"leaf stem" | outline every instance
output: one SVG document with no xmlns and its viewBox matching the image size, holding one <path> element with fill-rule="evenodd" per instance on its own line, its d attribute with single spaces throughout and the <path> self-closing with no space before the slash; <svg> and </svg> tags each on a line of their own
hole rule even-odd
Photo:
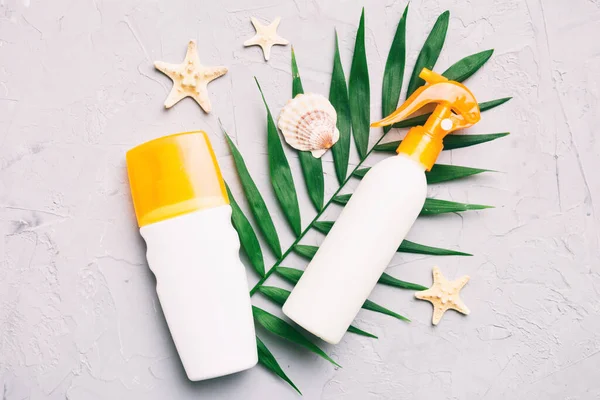
<svg viewBox="0 0 600 400">
<path fill-rule="evenodd" d="M 380 143 L 387 133 L 384 133 L 371 148 L 366 154 L 364 158 L 360 160 L 353 170 L 349 173 L 343 182 L 312 220 L 291 245 L 266 273 L 255 285 L 250 292 L 250 296 L 253 296 L 256 292 L 268 279 L 271 275 L 293 250 L 296 245 L 301 241 L 307 232 L 313 228 L 313 226 L 318 220 L 323 213 L 333 201 L 334 199 L 353 176 L 354 172 L 358 170 L 362 165 L 363 163 L 374 150 L 376 146 Z"/>
</svg>

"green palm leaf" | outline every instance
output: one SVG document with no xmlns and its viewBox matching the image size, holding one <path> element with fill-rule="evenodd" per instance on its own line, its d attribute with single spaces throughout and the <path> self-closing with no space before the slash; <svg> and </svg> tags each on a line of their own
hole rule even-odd
<svg viewBox="0 0 600 400">
<path fill-rule="evenodd" d="M 277 258 L 281 257 L 282 253 L 278 235 L 264 200 L 257 187 L 250 175 L 243 158 L 241 154 L 227 133 L 223 130 L 225 136 L 231 151 L 235 166 L 252 213 L 259 228 L 263 234 L 266 240 L 268 245 Z"/>
<path fill-rule="evenodd" d="M 462 82 L 470 77 L 486 63 L 495 51 L 491 49 L 489 50 L 483 51 L 466 57 L 460 60 L 448 68 L 442 75 L 451 80 L 459 82 Z"/>
<path fill-rule="evenodd" d="M 474 204 L 468 204 L 449 201 L 443 200 L 427 198 L 425 203 L 420 215 L 434 215 L 446 213 L 463 212 L 463 211 L 478 210 L 493 208 L 493 206 Z"/>
<path fill-rule="evenodd" d="M 283 212 L 295 235 L 299 236 L 301 232 L 301 219 L 298 201 L 294 183 L 290 167 L 284 152 L 276 126 L 258 80 L 254 78 L 258 87 L 267 111 L 267 131 L 268 139 L 267 143 L 270 175 L 272 186 Z"/>
<path fill-rule="evenodd" d="M 256 322 L 268 331 L 287 340 L 302 346 L 330 362 L 334 365 L 339 367 L 341 366 L 332 359 L 321 349 L 298 332 L 292 325 L 270 313 L 255 306 L 252 306 L 253 315 Z"/>
<path fill-rule="evenodd" d="M 318 249 L 318 247 L 309 245 L 305 245 L 297 244 L 293 248 L 295 253 L 308 259 L 312 259 L 316 253 Z"/>
<path fill-rule="evenodd" d="M 280 366 L 277 362 L 273 355 L 261 340 L 257 337 L 256 337 L 258 353 L 258 360 L 260 364 L 261 364 L 273 372 L 278 376 L 285 381 L 292 387 L 301 395 L 302 394 L 295 384 L 289 379 Z"/>
<path fill-rule="evenodd" d="M 332 76 L 330 87 L 329 98 L 337 113 L 337 127 L 340 133 L 339 140 L 332 148 L 332 152 L 336 176 L 340 185 L 344 182 L 346 178 L 349 161 L 351 126 L 350 107 L 346 82 L 339 51 L 338 35 L 336 31 L 335 36 L 335 49 Z"/>
<path fill-rule="evenodd" d="M 352 130 L 355 142 L 360 159 L 363 160 L 367 154 L 370 125 L 370 89 L 365 44 L 365 17 L 363 8 L 361 15 L 359 26 L 357 31 L 354 52 L 349 79 L 349 101 L 351 114 Z"/>
<path fill-rule="evenodd" d="M 421 216 L 428 215 L 433 215 L 447 213 L 459 212 L 473 210 L 480 210 L 482 209 L 493 208 L 492 206 L 473 204 L 468 204 L 449 201 L 429 198 L 426 198 L 423 209 L 420 214 Z M 346 205 L 352 194 L 346 194 L 344 195 L 339 195 L 334 197 L 333 202 L 340 205 Z"/>
<path fill-rule="evenodd" d="M 417 254 L 429 255 L 440 256 L 472 256 L 472 254 L 451 250 L 435 247 L 427 246 L 416 243 L 406 240 L 404 240 L 399 247 L 397 251 L 399 252 Z"/>
<path fill-rule="evenodd" d="M 295 285 L 299 280 L 301 277 L 303 273 L 303 271 L 298 269 L 280 266 L 275 267 L 275 272 L 283 278 L 287 280 L 289 282 Z"/>
<path fill-rule="evenodd" d="M 298 151 L 298 154 L 304 179 L 310 199 L 317 211 L 322 209 L 324 201 L 324 179 L 322 163 L 321 159 L 314 157 L 309 151 Z M 292 48 L 292 59 L 291 63 L 292 75 L 292 99 L 304 92 L 296 60 L 294 49 Z"/>
<path fill-rule="evenodd" d="M 435 164 L 430 171 L 426 172 L 427 183 L 430 184 L 445 182 L 463 178 L 478 174 L 485 172 L 489 172 L 491 170 L 459 166 L 440 164 Z"/>
<path fill-rule="evenodd" d="M 270 286 L 261 286 L 259 290 L 260 292 L 272 301 L 282 307 L 291 293 L 290 291 L 281 288 Z M 364 336 L 373 338 L 377 338 L 377 336 L 364 331 L 351 325 L 347 331 L 358 334 Z"/>
<path fill-rule="evenodd" d="M 444 44 L 445 39 L 449 22 L 449 11 L 445 11 L 438 18 L 424 44 L 419 54 L 408 85 L 407 98 L 418 88 L 426 83 L 425 81 L 419 77 L 419 75 L 423 68 L 433 69 L 438 59 Z"/>
<path fill-rule="evenodd" d="M 352 325 L 348 328 L 347 332 L 348 332 L 371 338 L 376 339 L 378 339 L 378 336 L 375 335 L 360 329 Z"/>
<path fill-rule="evenodd" d="M 264 277 L 265 275 L 264 261 L 262 251 L 258 240 L 253 228 L 237 203 L 230 190 L 229 186 L 226 183 L 226 188 L 232 210 L 232 223 L 238 234 L 241 247 L 247 256 L 251 264 L 260 277 Z"/>
<path fill-rule="evenodd" d="M 411 320 L 397 313 L 379 305 L 367 299 L 364 303 L 362 307 L 364 309 L 384 314 L 385 315 L 391 316 L 397 319 L 402 320 L 408 322 Z"/>
<path fill-rule="evenodd" d="M 509 135 L 508 131 L 503 133 L 483 134 L 451 134 L 446 136 L 443 140 L 444 146 L 443 150 L 450 150 L 462 148 L 484 143 L 498 139 Z M 402 141 L 395 141 L 375 146 L 375 151 L 388 152 L 395 152 L 401 142 Z"/>
<path fill-rule="evenodd" d="M 397 252 L 409 253 L 440 256 L 470 256 L 472 254 L 423 245 L 406 240 L 404 240 L 398 248 Z M 334 223 L 333 221 L 318 221 L 312 225 L 316 230 L 326 235 L 331 229 Z M 298 253 L 297 249 L 298 245 L 294 247 L 296 253 L 306 258 L 312 259 L 317 250 L 308 248 L 312 246 L 299 245 L 303 247 Z"/>
<path fill-rule="evenodd" d="M 397 279 L 386 273 L 383 273 L 378 281 L 378 283 L 404 289 L 413 290 L 419 291 L 428 289 L 426 287 L 421 285 L 408 282 Z"/>
<path fill-rule="evenodd" d="M 490 171 L 491 170 L 466 167 L 441 164 L 435 164 L 431 170 L 431 171 L 426 172 L 427 183 L 431 184 L 444 182 L 459 179 L 481 173 Z M 371 168 L 363 168 L 355 171 L 353 175 L 361 180 Z"/>
<path fill-rule="evenodd" d="M 399 22 L 397 28 L 388 56 L 384 72 L 382 88 L 382 116 L 385 117 L 391 114 L 397 108 L 402 87 L 405 68 L 406 46 L 406 22 L 409 4 L 407 5 Z M 393 127 L 387 126 L 383 128 L 385 134 Z"/>
</svg>

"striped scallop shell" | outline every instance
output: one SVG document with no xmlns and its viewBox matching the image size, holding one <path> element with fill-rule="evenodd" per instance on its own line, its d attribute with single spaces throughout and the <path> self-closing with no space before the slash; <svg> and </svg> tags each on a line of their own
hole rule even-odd
<svg viewBox="0 0 600 400">
<path fill-rule="evenodd" d="M 318 94 L 309 93 L 307 94 L 300 94 L 288 102 L 281 112 L 278 121 L 278 126 L 282 133 L 287 143 L 294 148 L 301 151 L 311 151 L 314 157 L 319 158 L 339 140 L 339 131 L 336 126 L 337 118 L 337 114 L 334 108 L 328 100 L 323 96 Z"/>
</svg>

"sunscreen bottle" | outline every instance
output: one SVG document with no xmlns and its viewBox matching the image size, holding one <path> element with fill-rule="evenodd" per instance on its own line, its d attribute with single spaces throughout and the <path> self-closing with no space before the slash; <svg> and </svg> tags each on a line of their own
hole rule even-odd
<svg viewBox="0 0 600 400">
<path fill-rule="evenodd" d="M 176 348 L 189 379 L 195 381 L 218 377 L 251 368 L 257 363 L 257 351 L 253 319 L 245 269 L 239 258 L 239 238 L 231 223 L 231 210 L 223 179 L 208 137 L 205 132 L 189 132 L 164 137 L 145 143 L 127 152 L 127 166 L 132 196 L 140 232 L 147 245 L 147 261 L 156 278 L 156 290 Z"/>
<path fill-rule="evenodd" d="M 470 127 L 480 120 L 480 111 L 474 95 L 465 86 L 424 68 L 419 76 L 428 83 L 414 92 L 401 107 L 385 119 L 372 124 L 373 127 L 387 126 L 406 118 L 427 104 L 438 103 L 435 109 L 424 125 L 411 128 L 397 150 L 398 154 L 375 165 L 364 177 L 284 305 L 283 312 L 300 326 L 329 343 L 337 344 L 341 339 L 391 260 L 421 211 L 426 197 L 426 180 L 425 171 L 431 169 L 443 148 L 443 137 L 458 129 Z"/>
</svg>

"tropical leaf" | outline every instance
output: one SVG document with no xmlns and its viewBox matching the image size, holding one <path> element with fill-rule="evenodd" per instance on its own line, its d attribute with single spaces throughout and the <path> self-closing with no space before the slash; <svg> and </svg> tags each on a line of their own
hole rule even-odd
<svg viewBox="0 0 600 400">
<path fill-rule="evenodd" d="M 309 151 L 298 151 L 298 154 L 303 175 L 309 197 L 316 210 L 319 211 L 322 209 L 324 200 L 324 179 L 323 168 L 321 159 L 314 157 Z M 292 98 L 294 98 L 299 94 L 304 93 L 303 87 L 300 76 L 293 47 L 292 48 L 291 66 L 292 72 Z"/>
<path fill-rule="evenodd" d="M 365 44 L 365 14 L 363 8 L 357 33 L 351 69 L 349 79 L 349 100 L 353 134 L 358 153 L 361 160 L 365 159 L 367 154 L 370 126 L 370 89 Z"/>
<path fill-rule="evenodd" d="M 299 280 L 301 277 L 303 273 L 303 271 L 298 269 L 280 266 L 278 266 L 274 268 L 274 269 L 276 273 L 289 282 L 295 285 Z"/>
<path fill-rule="evenodd" d="M 401 244 L 397 250 L 398 252 L 419 254 L 441 256 L 471 256 L 471 254 L 457 251 L 423 245 L 409 241 L 405 239 Z M 313 246 L 300 245 L 302 249 L 297 249 L 298 245 L 296 245 L 293 250 L 298 254 L 311 260 L 316 252 L 317 247 Z M 324 234 L 328 234 L 334 223 L 333 221 L 318 221 L 313 224 L 313 228 Z M 313 249 L 309 248 L 311 247 L 316 247 Z"/>
<path fill-rule="evenodd" d="M 287 340 L 302 346 L 330 362 L 334 365 L 339 367 L 341 366 L 332 359 L 321 349 L 298 332 L 294 327 L 282 319 L 270 313 L 255 306 L 252 306 L 253 315 L 256 322 L 268 331 Z"/>
<path fill-rule="evenodd" d="M 378 283 L 396 287 L 399 288 L 419 291 L 428 289 L 427 287 L 417 284 L 400 280 L 386 273 L 383 273 L 378 281 Z"/>
<path fill-rule="evenodd" d="M 449 22 L 449 11 L 446 11 L 439 16 L 434 25 L 421 50 L 417 59 L 408 85 L 407 98 L 418 88 L 426 83 L 425 81 L 418 76 L 424 67 L 432 70 L 436 63 L 443 47 Z"/>
<path fill-rule="evenodd" d="M 436 199 L 426 198 L 423 209 L 420 214 L 421 216 L 428 215 L 432 215 L 455 212 L 459 212 L 473 210 L 478 210 L 490 208 L 494 208 L 492 206 L 473 204 L 468 204 Z M 340 205 L 346 205 L 352 195 L 350 194 L 334 196 L 333 202 Z"/>
<path fill-rule="evenodd" d="M 232 210 L 232 223 L 238 234 L 241 247 L 247 256 L 252 266 L 261 278 L 265 276 L 264 260 L 260 244 L 253 228 L 237 203 L 230 190 L 229 186 L 226 183 L 226 188 Z"/>
<path fill-rule="evenodd" d="M 448 68 L 442 75 L 450 80 L 462 82 L 470 77 L 486 63 L 495 51 L 491 49 L 489 50 L 483 51 L 466 57 L 460 60 Z"/>
<path fill-rule="evenodd" d="M 338 36 L 336 31 L 335 36 L 335 49 L 333 67 L 329 96 L 329 100 L 336 110 L 337 116 L 337 127 L 340 133 L 339 140 L 332 148 L 332 152 L 337 180 L 341 185 L 346 179 L 347 172 L 349 161 L 351 126 L 350 107 L 345 77 L 341 61 L 339 50 Z"/>
<path fill-rule="evenodd" d="M 416 243 L 406 240 L 404 240 L 399 247 L 397 251 L 399 252 L 408 253 L 428 255 L 441 256 L 472 256 L 472 254 L 451 250 L 435 247 L 427 246 Z"/>
<path fill-rule="evenodd" d="M 397 128 L 403 128 L 412 127 L 424 124 L 431 114 L 432 113 L 427 113 L 398 122 L 392 125 L 392 127 Z M 485 102 L 479 103 L 480 112 L 484 112 L 492 109 L 501 105 L 505 103 L 511 99 L 511 97 L 507 97 Z"/>
<path fill-rule="evenodd" d="M 408 3 L 398 24 L 397 28 L 388 56 L 384 72 L 382 88 L 382 116 L 385 117 L 391 114 L 397 108 L 402 87 L 405 69 L 406 47 L 406 22 L 409 5 Z M 385 134 L 391 129 L 391 125 L 383 128 Z"/>
<path fill-rule="evenodd" d="M 362 308 L 368 310 L 384 314 L 385 315 L 391 316 L 397 319 L 402 320 L 408 322 L 411 320 L 397 313 L 379 305 L 369 300 L 366 300 L 363 305 Z"/>
<path fill-rule="evenodd" d="M 335 221 L 317 221 L 313 223 L 313 228 L 322 233 L 325 235 L 327 235 L 333 226 L 334 222 Z"/>
<path fill-rule="evenodd" d="M 451 134 L 446 136 L 443 140 L 444 146 L 443 150 L 450 150 L 462 148 L 484 143 L 509 135 L 508 131 L 503 133 L 483 134 Z M 401 141 L 395 141 L 375 146 L 374 150 L 384 152 L 395 152 Z"/>
<path fill-rule="evenodd" d="M 378 339 L 378 337 L 377 336 L 365 331 L 358 328 L 352 325 L 348 328 L 347 332 L 348 332 L 371 338 Z"/>
<path fill-rule="evenodd" d="M 493 208 L 493 206 L 474 204 L 469 204 L 461 203 L 450 201 L 435 199 L 427 198 L 425 203 L 420 215 L 434 215 L 446 213 L 450 213 L 467 211 L 472 210 L 480 210 L 484 209 Z"/>
<path fill-rule="evenodd" d="M 282 307 L 291 293 L 290 291 L 281 288 L 270 286 L 261 286 L 259 290 L 260 292 L 272 301 Z M 373 338 L 377 338 L 377 336 L 364 331 L 351 325 L 347 331 L 350 332 L 369 337 Z"/>
<path fill-rule="evenodd" d="M 299 236 L 302 230 L 300 213 L 297 195 L 290 167 L 288 162 L 274 121 L 258 80 L 255 78 L 258 87 L 267 111 L 267 143 L 271 183 L 282 210 L 295 235 Z"/>
<path fill-rule="evenodd" d="M 304 245 L 296 244 L 294 247 L 294 252 L 295 252 L 299 255 L 304 257 L 308 259 L 312 259 L 316 253 L 318 249 L 318 247 L 309 245 Z"/>
<path fill-rule="evenodd" d="M 462 148 L 471 146 L 491 141 L 509 135 L 509 132 L 504 132 L 502 133 L 485 134 L 473 135 L 449 135 L 444 138 L 444 142 L 445 150 L 449 150 Z"/>
<path fill-rule="evenodd" d="M 302 395 L 301 391 L 298 388 L 289 378 L 282 369 L 276 360 L 273 355 L 261 340 L 256 336 L 258 355 L 258 359 L 259 363 L 274 373 L 286 382 L 293 388 L 301 395 Z"/>
<path fill-rule="evenodd" d="M 264 236 L 268 245 L 277 258 L 281 257 L 282 253 L 278 235 L 270 215 L 263 198 L 250 175 L 243 158 L 241 154 L 227 133 L 223 130 L 225 136 L 231 151 L 232 157 L 245 194 L 252 213 L 257 224 Z"/>
<path fill-rule="evenodd" d="M 431 184 L 444 182 L 459 179 L 481 173 L 490 171 L 491 170 L 466 167 L 441 164 L 435 164 L 430 171 L 426 172 L 427 183 Z M 361 180 L 371 168 L 363 168 L 356 170 L 353 175 Z"/>
<path fill-rule="evenodd" d="M 435 164 L 430 171 L 426 172 L 427 183 L 432 184 L 450 181 L 467 177 L 485 172 L 489 172 L 491 170 L 459 166 L 440 164 Z"/>
</svg>

